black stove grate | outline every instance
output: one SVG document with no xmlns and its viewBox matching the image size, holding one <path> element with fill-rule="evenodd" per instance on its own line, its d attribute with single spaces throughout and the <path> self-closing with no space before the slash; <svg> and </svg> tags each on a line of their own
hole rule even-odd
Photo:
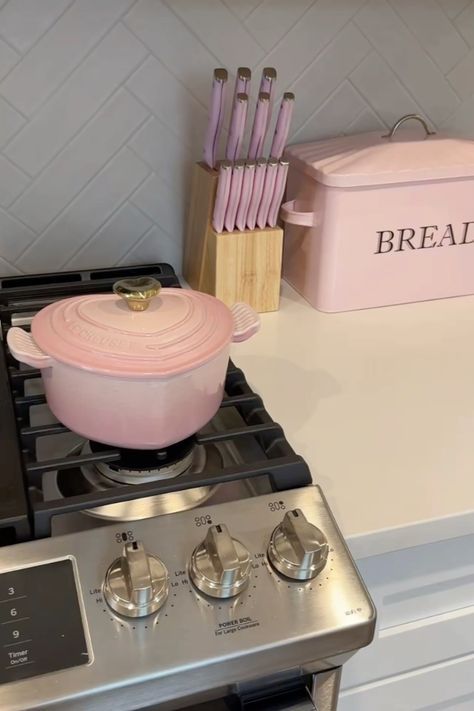
<svg viewBox="0 0 474 711">
<path fill-rule="evenodd" d="M 163 286 L 180 287 L 176 274 L 169 265 L 162 264 L 104 270 L 0 279 L 0 320 L 3 339 L 0 351 L 0 441 L 2 461 L 2 473 L 0 483 L 0 545 L 3 530 L 5 542 L 10 544 L 13 532 L 15 540 L 45 537 L 51 534 L 51 521 L 54 516 L 169 492 L 266 475 L 275 491 L 309 484 L 311 479 L 308 467 L 302 458 L 296 455 L 285 438 L 282 428 L 267 413 L 260 397 L 251 390 L 242 371 L 230 362 L 226 378 L 225 395 L 221 408 L 236 407 L 243 425 L 215 432 L 196 433 L 197 444 L 207 444 L 224 441 L 239 442 L 251 436 L 257 440 L 262 455 L 249 463 L 226 466 L 217 472 L 185 473 L 174 479 L 165 479 L 143 484 L 124 485 L 114 488 L 45 501 L 41 493 L 42 477 L 46 472 L 66 469 L 78 473 L 80 465 L 120 460 L 120 451 L 109 447 L 90 453 L 39 461 L 36 457 L 37 438 L 69 432 L 68 428 L 59 423 L 36 426 L 30 426 L 30 407 L 45 403 L 44 395 L 25 394 L 25 383 L 41 377 L 38 369 L 22 369 L 6 348 L 5 336 L 12 323 L 12 317 L 36 313 L 41 308 L 54 300 L 84 293 L 110 291 L 115 279 L 145 274 L 157 277 Z"/>
</svg>

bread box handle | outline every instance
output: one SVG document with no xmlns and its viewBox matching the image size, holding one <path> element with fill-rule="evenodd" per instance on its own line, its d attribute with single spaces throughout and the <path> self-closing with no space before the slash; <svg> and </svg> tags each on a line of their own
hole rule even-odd
<svg viewBox="0 0 474 711">
<path fill-rule="evenodd" d="M 316 224 L 316 213 L 312 211 L 304 211 L 296 209 L 296 200 L 291 200 L 281 205 L 280 216 L 283 221 L 290 224 L 311 227 Z"/>
<path fill-rule="evenodd" d="M 409 114 L 400 118 L 392 127 L 389 133 L 382 136 L 382 138 L 386 138 L 391 139 L 403 123 L 409 120 L 415 120 L 419 121 L 422 125 L 425 131 L 427 137 L 435 134 L 436 132 L 430 130 L 428 125 L 425 119 L 421 116 L 417 114 Z"/>
</svg>

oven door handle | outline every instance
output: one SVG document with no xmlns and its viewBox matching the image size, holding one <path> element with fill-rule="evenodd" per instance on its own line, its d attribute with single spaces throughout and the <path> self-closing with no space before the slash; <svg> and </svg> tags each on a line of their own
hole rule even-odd
<svg viewBox="0 0 474 711">
<path fill-rule="evenodd" d="M 339 692 L 341 673 L 341 666 L 325 672 L 304 676 L 285 685 L 274 691 L 267 690 L 260 692 L 255 692 L 249 695 L 244 695 L 239 698 L 240 705 L 236 707 L 240 711 L 336 711 Z"/>
</svg>

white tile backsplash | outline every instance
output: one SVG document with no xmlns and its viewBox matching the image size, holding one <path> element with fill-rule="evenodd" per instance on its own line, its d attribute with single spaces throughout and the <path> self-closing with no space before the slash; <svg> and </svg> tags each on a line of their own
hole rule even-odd
<svg viewBox="0 0 474 711">
<path fill-rule="evenodd" d="M 352 131 L 383 130 L 406 112 L 422 112 L 435 127 L 474 134 L 474 0 L 167 0 L 0 0 L 0 274 L 70 269 L 168 259 L 179 268 L 192 162 L 200 158 L 213 67 L 226 65 L 233 80 L 238 64 L 252 67 L 254 97 L 263 66 L 275 66 L 278 71 L 277 95 L 294 89 L 297 99 L 291 139 L 310 140 Z"/>
</svg>

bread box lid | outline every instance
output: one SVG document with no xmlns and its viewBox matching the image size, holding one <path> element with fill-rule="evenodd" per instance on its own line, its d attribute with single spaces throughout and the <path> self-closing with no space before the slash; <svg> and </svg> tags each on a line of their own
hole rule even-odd
<svg viewBox="0 0 474 711">
<path fill-rule="evenodd" d="M 324 185 L 338 187 L 369 186 L 474 177 L 474 140 L 431 132 L 423 119 L 416 115 L 409 115 L 399 120 L 389 133 L 384 134 L 380 131 L 340 137 L 316 142 L 290 146 L 285 153 L 289 161 Z M 398 131 L 399 126 L 410 118 L 421 121 L 425 130 L 422 134 L 418 127 Z"/>
</svg>

